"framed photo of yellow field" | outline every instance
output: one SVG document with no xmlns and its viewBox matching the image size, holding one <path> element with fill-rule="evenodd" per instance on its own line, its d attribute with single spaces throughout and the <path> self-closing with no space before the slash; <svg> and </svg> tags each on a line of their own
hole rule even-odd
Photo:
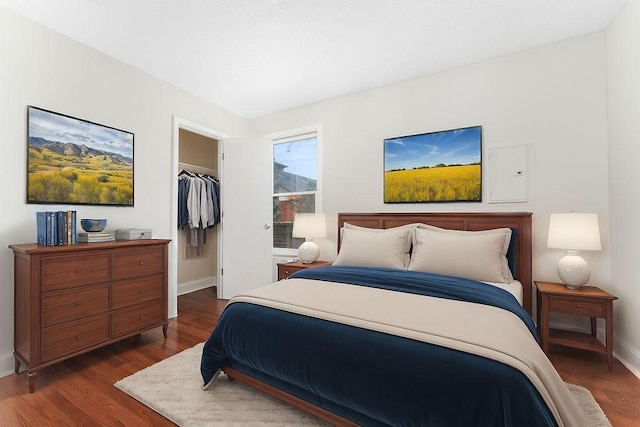
<svg viewBox="0 0 640 427">
<path fill-rule="evenodd" d="M 115 206 L 134 206 L 134 134 L 118 129 L 35 107 L 29 105 L 28 114 L 27 199 L 27 203 L 38 204 L 106 205 Z"/>
<path fill-rule="evenodd" d="M 384 140 L 384 203 L 425 203 L 448 202 L 482 202 L 482 126 L 472 126 L 463 128 L 390 138 Z"/>
</svg>

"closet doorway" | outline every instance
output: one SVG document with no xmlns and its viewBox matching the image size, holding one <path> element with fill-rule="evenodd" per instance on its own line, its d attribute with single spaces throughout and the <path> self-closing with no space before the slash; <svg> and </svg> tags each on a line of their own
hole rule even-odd
<svg viewBox="0 0 640 427">
<path fill-rule="evenodd" d="M 181 172 L 204 175 L 219 179 L 222 145 L 225 135 L 180 118 L 174 117 L 173 159 L 174 177 L 172 211 L 172 249 L 169 260 L 171 273 L 169 295 L 169 317 L 178 315 L 177 296 L 206 288 L 216 293 L 220 291 L 220 282 L 222 234 L 221 224 L 193 233 L 189 226 L 178 228 L 178 180 Z M 171 281 L 175 284 L 172 291 Z"/>
</svg>

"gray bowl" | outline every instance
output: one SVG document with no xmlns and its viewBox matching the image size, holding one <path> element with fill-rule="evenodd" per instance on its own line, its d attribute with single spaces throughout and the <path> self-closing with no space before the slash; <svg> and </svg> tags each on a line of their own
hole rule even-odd
<svg viewBox="0 0 640 427">
<path fill-rule="evenodd" d="M 87 232 L 98 232 L 103 231 L 106 226 L 107 219 L 81 219 L 81 227 Z"/>
</svg>

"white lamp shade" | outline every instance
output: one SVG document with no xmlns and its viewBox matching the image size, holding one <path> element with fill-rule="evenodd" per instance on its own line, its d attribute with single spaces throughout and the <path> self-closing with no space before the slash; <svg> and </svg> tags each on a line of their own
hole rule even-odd
<svg viewBox="0 0 640 427">
<path fill-rule="evenodd" d="M 320 213 L 296 213 L 294 219 L 292 234 L 292 237 L 310 239 L 320 237 L 326 237 L 326 226 L 325 215 Z"/>
<path fill-rule="evenodd" d="M 298 249 L 298 258 L 304 263 L 314 263 L 318 258 L 320 253 L 320 249 L 318 245 L 310 240 L 314 238 L 326 236 L 326 223 L 324 214 L 314 213 L 296 213 L 294 219 L 292 237 L 299 238 L 304 238 L 307 240 L 302 243 Z"/>
<path fill-rule="evenodd" d="M 550 219 L 548 238 L 548 247 L 553 248 L 577 250 L 601 250 L 601 245 L 597 214 L 583 213 L 569 213 L 567 214 L 551 214 Z"/>
<path fill-rule="evenodd" d="M 548 247 L 552 248 L 567 249 L 567 254 L 559 260 L 557 267 L 558 275 L 567 288 L 580 288 L 588 282 L 591 276 L 589 264 L 578 254 L 577 250 L 600 250 L 601 246 L 597 214 L 588 214 L 571 213 L 567 214 L 551 214 L 548 237 Z"/>
</svg>

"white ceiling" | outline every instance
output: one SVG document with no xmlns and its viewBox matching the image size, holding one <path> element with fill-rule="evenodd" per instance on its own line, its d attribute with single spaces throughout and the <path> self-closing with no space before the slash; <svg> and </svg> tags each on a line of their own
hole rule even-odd
<svg viewBox="0 0 640 427">
<path fill-rule="evenodd" d="M 0 4 L 70 37 L 242 116 L 252 118 L 330 98 L 424 75 L 603 29 L 617 14 L 626 0 L 0 0 Z"/>
</svg>

